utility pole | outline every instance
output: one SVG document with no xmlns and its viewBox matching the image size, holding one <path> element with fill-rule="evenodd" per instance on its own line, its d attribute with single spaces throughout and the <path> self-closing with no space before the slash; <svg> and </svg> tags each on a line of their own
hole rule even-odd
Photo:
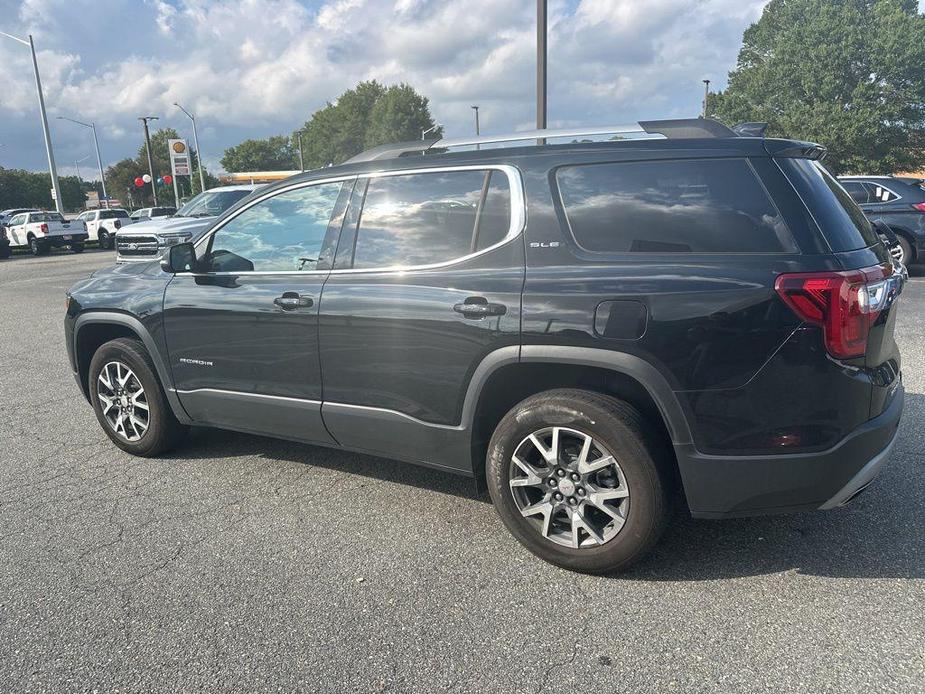
<svg viewBox="0 0 925 694">
<path fill-rule="evenodd" d="M 156 189 L 156 179 L 154 173 L 148 123 L 149 120 L 158 120 L 158 117 L 150 116 L 140 117 L 138 119 L 143 122 L 143 128 L 149 169 L 149 173 L 151 180 L 152 191 L 154 206 L 158 206 L 158 203 Z"/>
<path fill-rule="evenodd" d="M 302 147 L 302 130 L 298 130 L 294 132 L 297 137 L 298 151 L 299 159 L 300 171 L 304 172 L 303 148 Z"/>
<path fill-rule="evenodd" d="M 539 131 L 547 128 L 547 0 L 537 0 L 537 43 L 536 86 L 536 126 Z M 542 138 L 537 141 L 539 145 L 545 144 L 546 140 Z"/>
<path fill-rule="evenodd" d="M 704 79 L 703 82 L 705 86 L 704 92 L 704 96 L 702 108 L 702 118 L 707 118 L 708 112 L 708 108 L 709 86 L 711 81 L 708 79 Z"/>
<path fill-rule="evenodd" d="M 3 36 L 14 40 L 30 48 L 39 103 L 51 183 L 57 212 L 63 214 L 63 203 L 52 146 L 51 139 L 43 93 L 32 34 L 28 35 L 28 41 L 0 31 Z"/>
<path fill-rule="evenodd" d="M 100 152 L 99 144 L 95 127 L 95 123 L 86 123 L 70 118 L 58 115 L 57 119 L 61 120 L 65 120 L 91 129 L 93 136 L 96 153 L 102 188 L 102 193 L 103 199 L 106 209 L 109 209 L 109 204 Z"/>
<path fill-rule="evenodd" d="M 205 185 L 201 151 L 198 140 L 198 135 L 197 131 L 196 120 L 193 114 L 189 112 L 176 102 L 173 104 L 191 119 L 192 123 L 194 144 L 196 151 L 200 182 L 201 184 L 201 192 L 205 192 Z"/>
</svg>

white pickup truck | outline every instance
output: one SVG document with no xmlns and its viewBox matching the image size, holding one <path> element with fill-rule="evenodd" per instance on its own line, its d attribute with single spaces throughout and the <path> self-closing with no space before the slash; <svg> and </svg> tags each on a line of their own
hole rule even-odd
<svg viewBox="0 0 925 694">
<path fill-rule="evenodd" d="M 6 231 L 11 248 L 28 247 L 34 255 L 42 255 L 54 247 L 68 247 L 75 253 L 83 252 L 88 235 L 83 221 L 68 222 L 58 212 L 32 211 L 18 214 L 9 220 Z"/>
</svg>

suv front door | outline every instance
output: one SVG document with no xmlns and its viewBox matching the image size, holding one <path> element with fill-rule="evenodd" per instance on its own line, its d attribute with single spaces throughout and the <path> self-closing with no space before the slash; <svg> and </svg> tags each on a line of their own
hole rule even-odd
<svg viewBox="0 0 925 694">
<path fill-rule="evenodd" d="M 322 285 L 330 269 L 330 259 L 343 216 L 335 210 L 345 208 L 353 182 L 341 180 L 282 189 L 262 198 L 223 221 L 197 245 L 203 267 L 197 273 L 179 273 L 169 282 L 164 299 L 164 324 L 173 377 L 181 403 L 194 421 L 233 429 L 312 442 L 333 443 L 320 418 L 322 389 L 318 350 L 317 318 Z"/>
<path fill-rule="evenodd" d="M 513 167 L 481 167 L 375 174 L 358 180 L 337 249 L 335 267 L 324 286 L 320 317 L 320 345 L 325 387 L 323 413 L 326 426 L 341 445 L 423 463 L 431 463 L 471 470 L 468 437 L 458 435 L 465 424 L 462 412 L 468 385 L 483 358 L 499 349 L 515 360 L 519 349 L 521 297 L 525 268 L 521 231 L 525 221 L 520 175 Z"/>
</svg>

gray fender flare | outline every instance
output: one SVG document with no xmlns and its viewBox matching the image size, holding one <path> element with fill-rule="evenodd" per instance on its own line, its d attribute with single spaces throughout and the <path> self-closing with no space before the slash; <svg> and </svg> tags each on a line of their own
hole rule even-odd
<svg viewBox="0 0 925 694">
<path fill-rule="evenodd" d="M 178 398 L 173 385 L 172 375 L 159 350 L 157 344 L 145 326 L 135 317 L 124 313 L 97 311 L 91 311 L 77 316 L 74 328 L 74 342 L 73 347 L 76 360 L 79 336 L 81 329 L 88 324 L 106 324 L 123 326 L 131 330 L 140 338 L 153 362 L 168 401 L 177 419 L 188 425 L 191 421 Z"/>
</svg>

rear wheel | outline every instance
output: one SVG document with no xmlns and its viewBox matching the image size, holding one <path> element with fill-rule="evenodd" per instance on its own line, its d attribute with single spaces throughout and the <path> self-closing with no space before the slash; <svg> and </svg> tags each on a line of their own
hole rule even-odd
<svg viewBox="0 0 925 694">
<path fill-rule="evenodd" d="M 178 421 L 171 410 L 156 375 L 153 363 L 140 340 L 120 338 L 106 343 L 99 348 L 92 358 L 89 371 L 89 391 L 96 416 L 106 434 L 121 449 L 138 456 L 151 457 L 166 452 L 178 444 L 187 432 L 187 428 Z"/>
<path fill-rule="evenodd" d="M 83 243 L 74 243 L 70 245 L 71 252 L 76 253 L 81 253 L 84 251 L 85 247 Z"/>
<path fill-rule="evenodd" d="M 905 237 L 897 234 L 897 239 L 899 248 L 893 254 L 895 258 L 905 265 L 907 265 L 911 263 L 913 259 L 913 254 L 911 245 Z"/>
<path fill-rule="evenodd" d="M 28 238 L 29 246 L 31 253 L 35 256 L 39 256 L 45 254 L 48 250 L 46 246 L 42 243 L 34 236 L 30 235 Z"/>
<path fill-rule="evenodd" d="M 486 470 L 487 485 L 498 513 L 512 534 L 532 552 L 544 560 L 568 569 L 599 574 L 623 569 L 644 555 L 660 537 L 670 515 L 670 500 L 664 454 L 657 438 L 647 427 L 641 414 L 629 404 L 594 392 L 561 389 L 538 394 L 519 403 L 500 422 L 490 442 Z"/>
</svg>

